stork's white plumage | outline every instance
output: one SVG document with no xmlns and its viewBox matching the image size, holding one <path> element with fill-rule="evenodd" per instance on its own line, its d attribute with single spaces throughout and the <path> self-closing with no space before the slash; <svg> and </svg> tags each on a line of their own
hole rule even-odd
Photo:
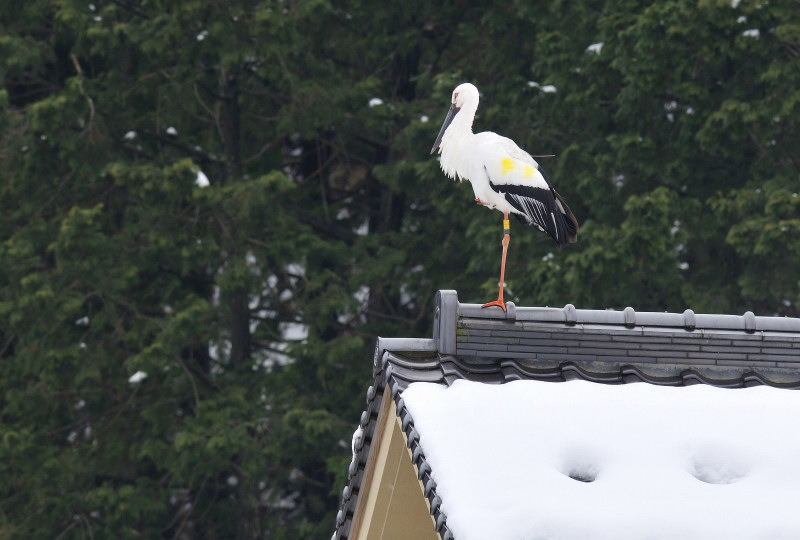
<svg viewBox="0 0 800 540">
<path fill-rule="evenodd" d="M 478 89 L 470 83 L 464 83 L 455 88 L 452 95 L 451 106 L 431 151 L 440 149 L 442 169 L 448 177 L 458 180 L 470 180 L 477 203 L 504 213 L 504 230 L 499 299 L 483 306 L 498 306 L 505 310 L 503 295 L 505 264 L 508 244 L 510 240 L 508 217 L 511 213 L 524 223 L 534 226 L 552 238 L 559 247 L 577 241 L 578 223 L 564 200 L 554 189 L 534 158 L 515 144 L 512 140 L 492 132 L 472 133 L 472 126 L 479 101 Z"/>
</svg>

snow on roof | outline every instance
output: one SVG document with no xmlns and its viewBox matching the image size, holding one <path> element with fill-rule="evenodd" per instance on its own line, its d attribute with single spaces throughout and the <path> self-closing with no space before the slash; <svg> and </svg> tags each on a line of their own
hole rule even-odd
<svg viewBox="0 0 800 540">
<path fill-rule="evenodd" d="M 457 379 L 450 388 L 431 383 L 413 382 L 401 395 L 411 414 L 451 531 L 457 540 L 610 539 L 670 538 L 703 539 L 800 538 L 800 522 L 795 507 L 800 498 L 800 432 L 796 427 L 800 411 L 800 392 L 765 386 L 729 390 L 706 385 L 666 387 L 645 383 L 609 385 L 579 380 L 558 383 L 525 380 L 496 385 Z"/>
</svg>

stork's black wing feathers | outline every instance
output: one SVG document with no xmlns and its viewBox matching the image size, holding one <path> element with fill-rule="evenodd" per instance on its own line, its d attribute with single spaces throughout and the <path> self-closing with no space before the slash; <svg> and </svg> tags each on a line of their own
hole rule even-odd
<svg viewBox="0 0 800 540">
<path fill-rule="evenodd" d="M 536 227 L 541 231 L 547 234 L 559 246 L 577 241 L 578 223 L 563 199 L 552 187 L 549 180 L 540 169 L 540 170 L 548 185 L 549 189 L 517 184 L 496 184 L 489 179 L 490 187 L 496 192 L 504 196 L 507 202 L 520 213 L 515 214 L 520 221 Z"/>
<path fill-rule="evenodd" d="M 577 220 L 567 205 L 566 201 L 553 187 L 549 178 L 543 169 L 537 167 L 537 169 L 544 179 L 551 190 L 555 198 L 555 201 L 559 211 L 564 215 L 564 223 L 566 227 L 566 236 L 568 244 L 577 242 L 577 235 L 579 227 Z"/>
</svg>

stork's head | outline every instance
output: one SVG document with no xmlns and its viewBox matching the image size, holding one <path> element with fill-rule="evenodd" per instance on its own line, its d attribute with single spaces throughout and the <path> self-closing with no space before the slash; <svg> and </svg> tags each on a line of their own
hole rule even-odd
<svg viewBox="0 0 800 540">
<path fill-rule="evenodd" d="M 451 101 L 452 105 L 459 109 L 468 104 L 477 108 L 477 104 L 479 100 L 479 93 L 477 88 L 471 83 L 463 83 L 456 87 L 453 92 Z"/>
<path fill-rule="evenodd" d="M 458 112 L 463 108 L 467 108 L 473 116 L 477 109 L 479 98 L 479 93 L 477 88 L 471 83 L 462 83 L 453 90 L 451 101 L 451 106 L 444 121 L 430 153 L 433 154 L 440 146 L 443 136 Z M 472 116 L 469 121 L 471 125 Z"/>
</svg>

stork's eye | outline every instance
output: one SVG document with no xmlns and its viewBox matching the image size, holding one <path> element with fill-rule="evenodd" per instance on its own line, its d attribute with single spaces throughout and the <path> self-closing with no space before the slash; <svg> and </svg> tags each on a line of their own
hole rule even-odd
<svg viewBox="0 0 800 540">
<path fill-rule="evenodd" d="M 453 96 L 453 102 L 455 103 L 457 101 L 459 93 L 458 95 L 458 93 L 454 93 Z"/>
</svg>

